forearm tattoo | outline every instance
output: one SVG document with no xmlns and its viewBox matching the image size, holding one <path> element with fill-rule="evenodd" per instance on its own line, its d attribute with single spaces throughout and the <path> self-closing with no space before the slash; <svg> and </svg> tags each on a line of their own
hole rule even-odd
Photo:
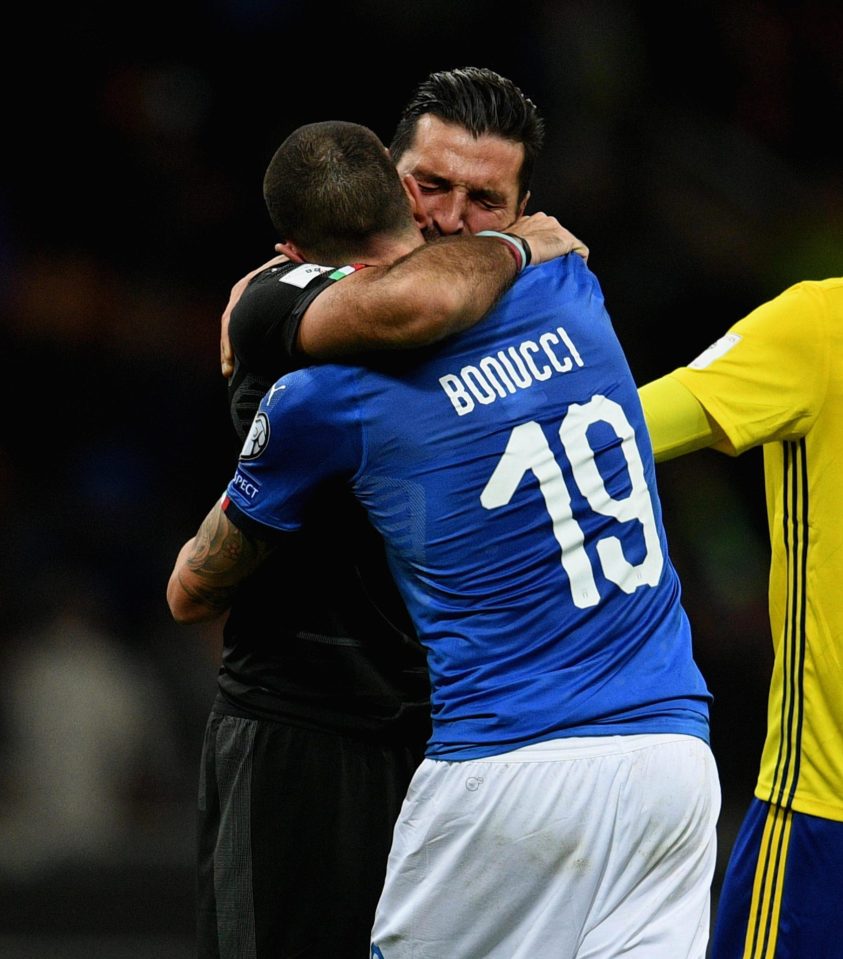
<svg viewBox="0 0 843 959">
<path fill-rule="evenodd" d="M 194 539 L 193 544 L 185 560 L 185 566 L 194 575 L 188 583 L 184 575 L 179 574 L 179 582 L 190 598 L 212 609 L 224 610 L 230 605 L 239 585 L 261 562 L 270 549 L 269 545 L 257 539 L 252 539 L 230 521 L 219 507 L 215 506 L 202 523 Z"/>
</svg>

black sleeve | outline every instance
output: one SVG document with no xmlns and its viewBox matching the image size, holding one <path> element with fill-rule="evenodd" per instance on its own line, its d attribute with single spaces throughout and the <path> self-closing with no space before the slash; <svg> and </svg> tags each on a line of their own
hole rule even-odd
<svg viewBox="0 0 843 959">
<path fill-rule="evenodd" d="M 257 275 L 249 284 L 232 312 L 229 334 L 234 355 L 250 372 L 271 376 L 273 380 L 291 370 L 306 365 L 306 358 L 299 354 L 295 346 L 299 325 L 306 310 L 315 297 L 333 282 L 323 268 L 310 267 L 321 271 L 303 286 L 286 281 L 287 277 L 308 267 L 300 264 L 287 263 L 277 267 L 273 267 Z"/>
<path fill-rule="evenodd" d="M 289 274 L 306 268 L 299 264 L 287 263 L 262 272 L 252 279 L 232 312 L 228 330 L 235 359 L 234 372 L 228 384 L 229 405 L 233 424 L 239 437 L 245 439 L 261 398 L 273 383 L 283 374 L 307 365 L 307 359 L 295 347 L 300 321 L 311 301 L 333 282 L 325 268 L 310 267 L 322 271 L 303 286 L 284 280 Z"/>
</svg>

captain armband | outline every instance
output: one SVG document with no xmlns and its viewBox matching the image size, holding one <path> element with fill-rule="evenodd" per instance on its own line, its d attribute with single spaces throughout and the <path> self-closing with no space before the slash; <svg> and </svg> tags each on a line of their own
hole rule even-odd
<svg viewBox="0 0 843 959">
<path fill-rule="evenodd" d="M 516 272 L 519 273 L 530 264 L 532 256 L 530 247 L 526 239 L 511 233 L 502 232 L 491 230 L 485 230 L 477 233 L 476 236 L 486 236 L 495 238 L 504 243 L 513 255 L 516 263 Z"/>
</svg>

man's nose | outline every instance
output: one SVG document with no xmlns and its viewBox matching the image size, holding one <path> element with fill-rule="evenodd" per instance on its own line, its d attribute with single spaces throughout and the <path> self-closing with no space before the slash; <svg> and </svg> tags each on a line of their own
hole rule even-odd
<svg viewBox="0 0 843 959">
<path fill-rule="evenodd" d="M 466 227 L 466 220 L 467 198 L 456 192 L 453 192 L 442 198 L 442 202 L 438 204 L 434 216 L 435 223 L 441 235 L 455 235 L 467 232 Z"/>
</svg>

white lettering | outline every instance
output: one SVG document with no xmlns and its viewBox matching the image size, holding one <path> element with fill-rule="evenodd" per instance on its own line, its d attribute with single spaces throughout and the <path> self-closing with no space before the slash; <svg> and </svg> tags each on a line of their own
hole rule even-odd
<svg viewBox="0 0 843 959">
<path fill-rule="evenodd" d="M 509 346 L 493 355 L 481 357 L 476 363 L 463 366 L 459 373 L 447 373 L 439 378 L 439 382 L 457 414 L 461 416 L 473 411 L 477 404 L 487 405 L 514 393 L 520 389 L 527 389 L 536 383 L 550 379 L 555 373 L 565 374 L 586 364 L 566 330 L 560 326 L 556 330 L 543 333 L 537 341 L 527 340 L 517 345 Z M 569 352 L 561 357 L 556 352 L 563 344 Z M 543 355 L 550 363 L 536 362 L 536 355 Z"/>
<path fill-rule="evenodd" d="M 460 375 L 463 381 L 474 396 L 481 404 L 487 405 L 493 402 L 496 398 L 495 392 L 485 379 L 477 368 L 473 366 L 467 366 L 462 368 Z"/>
<path fill-rule="evenodd" d="M 516 385 L 520 388 L 526 388 L 532 384 L 532 380 L 522 359 L 514 347 L 508 347 L 509 357 L 502 351 L 497 354 L 502 363 L 505 364 Z M 518 367 L 517 372 L 514 366 L 510 361 L 509 356 L 514 360 Z"/>
<path fill-rule="evenodd" d="M 530 354 L 539 352 L 539 348 L 537 344 L 532 341 L 526 341 L 520 345 L 519 350 L 535 379 L 541 381 L 548 379 L 552 374 L 551 370 L 546 364 L 539 370 L 533 358 Z"/>
<path fill-rule="evenodd" d="M 515 394 L 516 388 L 498 360 L 490 355 L 482 359 L 478 365 L 486 377 L 501 397 L 506 395 L 504 388 L 511 394 Z"/>
<path fill-rule="evenodd" d="M 451 402 L 458 415 L 461 416 L 471 412 L 475 406 L 473 399 L 467 393 L 462 383 L 457 375 L 448 373 L 443 376 L 439 379 L 440 384 Z"/>
<path fill-rule="evenodd" d="M 580 368 L 585 365 L 578 351 L 564 328 L 560 326 L 557 331 L 569 349 L 575 361 Z"/>
<path fill-rule="evenodd" d="M 244 475 L 236 471 L 232 485 L 236 487 L 242 491 L 244 495 L 252 500 L 259 491 L 259 487 L 247 479 Z"/>
<path fill-rule="evenodd" d="M 542 335 L 539 341 L 542 348 L 554 367 L 558 372 L 565 373 L 570 371 L 573 365 L 570 357 L 566 357 L 564 363 L 560 362 L 551 348 L 549 344 L 559 344 L 559 339 L 555 334 L 550 332 Z"/>
</svg>

